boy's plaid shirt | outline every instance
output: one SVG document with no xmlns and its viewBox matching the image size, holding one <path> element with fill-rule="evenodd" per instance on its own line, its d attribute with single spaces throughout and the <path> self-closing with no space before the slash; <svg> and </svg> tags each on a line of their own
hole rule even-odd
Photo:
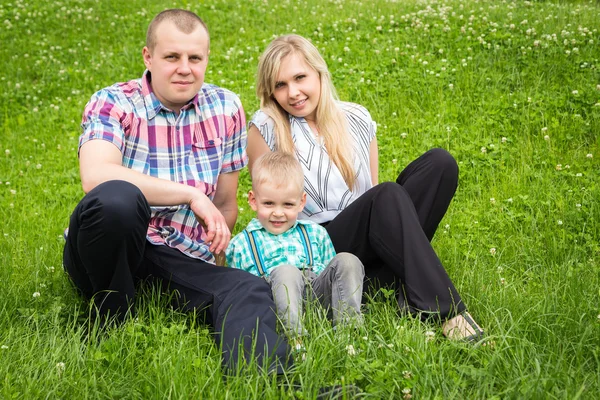
<svg viewBox="0 0 600 400">
<path fill-rule="evenodd" d="M 314 263 L 312 267 L 313 272 L 318 275 L 323 271 L 336 254 L 330 238 L 325 228 L 313 222 L 306 220 L 297 220 L 295 225 L 280 235 L 273 235 L 264 228 L 255 217 L 246 227 L 246 231 L 255 233 L 257 247 L 263 259 L 265 272 L 268 276 L 272 270 L 278 266 L 287 264 L 302 268 L 308 267 L 308 262 L 302 239 L 298 230 L 296 224 L 304 225 L 308 234 L 313 255 Z M 249 243 L 242 231 L 232 239 L 226 251 L 227 262 L 229 266 L 247 271 L 260 277 Z"/>
<path fill-rule="evenodd" d="M 181 110 L 179 115 L 163 106 L 153 93 L 150 85 L 151 75 L 147 70 L 141 79 L 115 84 L 94 94 L 85 109 L 82 122 L 83 132 L 79 140 L 79 147 L 90 140 L 99 139 L 113 143 L 123 153 L 122 165 L 133 170 L 152 176 L 196 187 L 213 200 L 219 174 L 241 170 L 248 163 L 245 151 L 247 140 L 245 114 L 239 99 L 233 92 L 205 83 L 198 94 Z M 204 242 L 206 234 L 188 205 L 172 206 L 154 206 L 146 238 L 152 243 L 159 245 L 165 244 L 178 249 L 189 256 L 214 263 L 214 257 Z"/>
</svg>

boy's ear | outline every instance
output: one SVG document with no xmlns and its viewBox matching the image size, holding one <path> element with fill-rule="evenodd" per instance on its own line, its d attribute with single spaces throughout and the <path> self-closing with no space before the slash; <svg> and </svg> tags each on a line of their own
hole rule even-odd
<svg viewBox="0 0 600 400">
<path fill-rule="evenodd" d="M 306 192 L 303 191 L 303 194 L 302 194 L 300 206 L 301 206 L 301 210 L 303 210 L 306 204 Z"/>
<path fill-rule="evenodd" d="M 250 190 L 248 194 L 248 202 L 253 211 L 257 212 L 257 201 L 255 196 L 252 190 Z"/>
</svg>

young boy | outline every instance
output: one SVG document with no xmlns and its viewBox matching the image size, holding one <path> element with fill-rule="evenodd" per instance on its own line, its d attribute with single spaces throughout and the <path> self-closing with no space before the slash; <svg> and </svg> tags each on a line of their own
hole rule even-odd
<svg viewBox="0 0 600 400">
<path fill-rule="evenodd" d="M 247 200 L 257 216 L 230 243 L 226 255 L 229 266 L 245 270 L 255 275 L 264 277 L 271 286 L 278 315 L 290 336 L 301 336 L 306 333 L 301 322 L 302 302 L 310 289 L 324 307 L 332 311 L 334 325 L 353 320 L 361 320 L 360 307 L 363 287 L 364 267 L 360 260 L 350 253 L 336 254 L 326 229 L 313 222 L 296 219 L 307 201 L 303 186 L 304 182 L 302 168 L 294 156 L 279 152 L 270 152 L 259 158 L 254 164 L 252 171 L 252 187 Z"/>
</svg>

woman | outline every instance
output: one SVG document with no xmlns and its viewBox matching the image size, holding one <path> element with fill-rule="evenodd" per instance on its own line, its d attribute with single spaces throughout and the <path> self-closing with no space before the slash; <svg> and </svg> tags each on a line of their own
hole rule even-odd
<svg viewBox="0 0 600 400">
<path fill-rule="evenodd" d="M 400 309 L 427 319 L 433 316 L 443 321 L 443 334 L 452 339 L 476 340 L 483 336 L 483 332 L 470 316 L 430 243 L 440 221 L 445 213 L 457 187 L 458 169 L 454 158 L 443 149 L 433 149 L 414 161 L 400 174 L 395 182 L 378 183 L 378 155 L 375 124 L 366 109 L 360 105 L 338 101 L 325 61 L 314 46 L 304 37 L 287 34 L 272 41 L 261 57 L 258 68 L 257 89 L 261 109 L 251 119 L 248 134 L 248 152 L 250 167 L 259 156 L 275 149 L 296 155 L 304 170 L 307 202 L 301 217 L 323 224 L 329 233 L 337 252 L 352 252 L 362 261 L 370 284 L 397 284 Z"/>
</svg>

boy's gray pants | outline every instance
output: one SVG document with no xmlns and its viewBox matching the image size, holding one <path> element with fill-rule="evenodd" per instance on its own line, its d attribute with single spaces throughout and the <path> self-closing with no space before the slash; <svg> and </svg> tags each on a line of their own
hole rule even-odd
<svg viewBox="0 0 600 400">
<path fill-rule="evenodd" d="M 332 316 L 334 326 L 348 322 L 360 323 L 362 319 L 360 309 L 365 271 L 362 263 L 355 255 L 348 253 L 338 253 L 318 276 L 310 269 L 303 270 L 291 265 L 282 265 L 275 268 L 267 279 L 271 287 L 278 315 L 282 321 L 288 334 L 292 336 L 307 334 L 301 323 L 303 300 L 312 297 L 318 299 L 321 305 L 330 311 L 329 315 Z"/>
</svg>

